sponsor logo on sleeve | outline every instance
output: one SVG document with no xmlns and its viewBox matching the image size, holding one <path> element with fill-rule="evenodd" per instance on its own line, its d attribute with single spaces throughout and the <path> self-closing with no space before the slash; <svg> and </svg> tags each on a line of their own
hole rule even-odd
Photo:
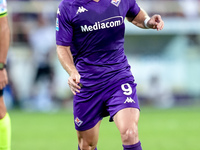
<svg viewBox="0 0 200 150">
<path fill-rule="evenodd" d="M 59 8 L 58 7 L 57 14 L 60 15 L 61 15 Z"/>
<path fill-rule="evenodd" d="M 59 20 L 60 19 L 56 18 L 56 31 L 59 31 Z"/>
</svg>

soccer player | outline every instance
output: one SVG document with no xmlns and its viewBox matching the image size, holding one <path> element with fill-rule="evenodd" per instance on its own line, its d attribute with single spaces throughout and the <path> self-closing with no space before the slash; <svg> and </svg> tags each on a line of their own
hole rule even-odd
<svg viewBox="0 0 200 150">
<path fill-rule="evenodd" d="M 6 110 L 6 107 L 4 103 L 3 96 L 3 89 L 6 85 L 8 82 L 7 72 L 6 69 L 6 61 L 8 49 L 9 48 L 10 34 L 9 25 L 8 27 L 7 11 L 6 0 L 0 0 L 0 150 L 10 150 L 11 138 L 11 131 L 10 118 Z"/>
<path fill-rule="evenodd" d="M 146 12 L 138 6 L 135 0 L 67 0 L 63 0 L 60 4 L 57 12 L 56 25 L 56 40 L 58 57 L 63 67 L 69 73 L 68 83 L 74 96 L 73 106 L 74 112 L 74 121 L 77 132 L 78 140 L 78 150 L 97 150 L 97 144 L 98 140 L 99 128 L 101 121 L 105 116 L 110 116 L 110 121 L 114 121 L 121 135 L 121 138 L 124 150 L 142 150 L 138 135 L 138 123 L 140 111 L 136 90 L 136 84 L 126 57 L 124 53 L 124 35 L 125 27 L 124 20 L 125 18 L 138 27 L 146 29 L 149 28 L 158 30 L 162 30 L 164 26 L 164 23 L 160 15 L 154 15 L 150 18 Z"/>
</svg>

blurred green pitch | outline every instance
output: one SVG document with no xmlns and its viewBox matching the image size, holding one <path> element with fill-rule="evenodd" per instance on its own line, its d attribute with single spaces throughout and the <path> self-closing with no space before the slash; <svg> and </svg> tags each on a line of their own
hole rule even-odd
<svg viewBox="0 0 200 150">
<path fill-rule="evenodd" d="M 147 108 L 146 107 L 141 109 L 141 113 L 139 125 L 139 131 L 140 139 L 142 143 L 143 150 L 200 150 L 200 108 L 196 107 L 175 108 L 171 109 L 161 110 L 163 109 Z M 12 150 L 77 150 L 77 143 L 76 132 L 74 128 L 72 112 L 68 111 L 61 111 L 54 113 L 35 113 L 25 112 L 18 110 L 9 111 L 12 121 Z M 108 120 L 110 118 L 105 118 L 102 122 L 100 130 L 99 141 L 98 146 L 98 150 L 122 150 L 120 136 L 118 131 L 114 123 L 109 123 Z"/>
</svg>

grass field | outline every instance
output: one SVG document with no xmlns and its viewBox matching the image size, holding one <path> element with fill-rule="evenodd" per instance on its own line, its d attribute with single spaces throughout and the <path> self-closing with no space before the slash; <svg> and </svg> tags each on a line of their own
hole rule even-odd
<svg viewBox="0 0 200 150">
<path fill-rule="evenodd" d="M 142 143 L 143 150 L 200 150 L 200 107 L 195 107 L 175 108 L 163 110 L 162 109 L 148 108 L 144 107 L 146 108 L 142 108 L 139 125 L 139 131 L 140 139 Z M 25 112 L 18 110 L 11 110 L 9 111 L 12 121 L 12 150 L 77 150 L 77 142 L 76 133 L 74 128 L 72 112 L 68 111 L 61 111 L 54 113 L 35 113 Z M 100 130 L 99 141 L 98 146 L 98 150 L 122 150 L 120 136 L 118 131 L 114 123 L 109 123 L 108 120 L 110 118 L 105 118 L 102 122 Z"/>
</svg>

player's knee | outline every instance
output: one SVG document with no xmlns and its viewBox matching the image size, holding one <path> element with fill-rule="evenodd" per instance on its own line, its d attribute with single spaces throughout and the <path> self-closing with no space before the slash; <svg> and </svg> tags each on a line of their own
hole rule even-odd
<svg viewBox="0 0 200 150">
<path fill-rule="evenodd" d="M 91 140 L 87 140 L 87 141 L 82 139 L 79 144 L 80 149 L 83 150 L 94 150 L 96 147 L 96 145 L 94 141 L 93 140 L 89 141 Z"/>
<path fill-rule="evenodd" d="M 130 127 L 124 129 L 122 133 L 121 131 L 122 142 L 125 143 L 131 143 L 129 144 L 133 143 L 134 140 L 138 138 L 138 128 L 136 124 L 134 126 Z"/>
</svg>

